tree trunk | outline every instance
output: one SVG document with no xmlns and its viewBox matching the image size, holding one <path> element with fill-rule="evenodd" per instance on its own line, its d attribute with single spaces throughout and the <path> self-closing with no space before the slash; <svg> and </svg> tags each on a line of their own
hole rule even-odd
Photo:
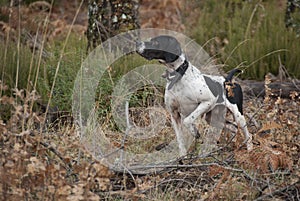
<svg viewBox="0 0 300 201">
<path fill-rule="evenodd" d="M 287 0 L 287 4 L 285 16 L 285 23 L 287 28 L 291 28 L 295 30 L 297 34 L 298 38 L 300 35 L 300 25 L 299 21 L 300 19 L 299 15 L 300 9 L 300 0 Z"/>
<path fill-rule="evenodd" d="M 139 5 L 138 0 L 89 0 L 88 13 L 88 26 L 87 33 L 88 45 L 87 50 L 89 51 L 93 49 L 103 42 L 112 37 L 122 32 L 124 32 L 140 28 L 138 21 L 138 9 Z"/>
</svg>

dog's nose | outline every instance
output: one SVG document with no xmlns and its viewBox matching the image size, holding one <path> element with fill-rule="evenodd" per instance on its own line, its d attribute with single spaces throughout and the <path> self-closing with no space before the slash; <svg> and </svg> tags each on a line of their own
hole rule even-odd
<svg viewBox="0 0 300 201">
<path fill-rule="evenodd" d="M 142 54 L 145 48 L 145 43 L 142 41 L 137 41 L 136 44 L 136 51 L 141 54 L 141 52 Z"/>
</svg>

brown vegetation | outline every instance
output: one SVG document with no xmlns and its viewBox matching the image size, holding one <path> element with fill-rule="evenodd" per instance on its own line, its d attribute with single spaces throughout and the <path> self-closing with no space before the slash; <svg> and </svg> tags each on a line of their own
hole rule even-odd
<svg viewBox="0 0 300 201">
<path fill-rule="evenodd" d="M 134 174 L 129 170 L 118 172 L 107 168 L 102 161 L 98 161 L 89 154 L 80 142 L 78 128 L 70 122 L 62 121 L 48 122 L 44 113 L 33 109 L 34 105 L 40 98 L 36 91 L 30 91 L 15 89 L 14 94 L 8 95 L 4 93 L 8 88 L 4 82 L 0 81 L 0 106 L 10 108 L 11 113 L 8 120 L 0 119 L 0 200 L 112 200 L 116 199 L 139 200 L 286 200 L 299 200 L 300 188 L 300 118 L 300 100 L 298 92 L 292 92 L 289 97 L 272 96 L 272 81 L 267 77 L 264 83 L 265 99 L 252 96 L 247 96 L 244 107 L 250 132 L 254 135 L 254 149 L 248 153 L 241 145 L 243 137 L 237 132 L 236 137 L 232 139 L 232 131 L 225 128 L 218 145 L 218 149 L 204 156 L 195 153 L 185 158 L 179 159 L 173 163 L 161 165 L 158 170 L 148 174 Z M 173 28 L 164 26 L 165 24 L 174 25 L 176 30 L 183 30 L 183 26 L 179 26 L 180 16 L 175 15 L 170 18 L 171 13 L 183 7 L 178 1 L 164 1 L 160 4 L 144 0 L 140 11 L 162 16 L 158 19 L 144 20 L 143 27 Z M 39 25 L 35 20 L 34 16 L 46 17 L 44 11 L 49 9 L 45 2 L 41 5 L 32 5 L 24 8 L 24 25 L 31 34 L 36 33 Z M 58 11 L 51 16 L 49 38 L 53 40 L 61 35 L 70 24 L 68 15 L 62 17 Z M 10 30 L 13 38 L 17 40 L 17 22 L 0 22 L 1 32 L 6 37 L 6 31 Z M 141 120 L 145 123 L 149 118 L 140 111 L 132 111 L 144 115 L 133 120 Z M 86 23 L 78 23 L 78 33 L 81 37 Z M 174 6 L 170 10 L 166 9 L 166 4 Z M 130 146 L 137 142 L 133 140 L 128 142 Z M 161 142 L 149 142 L 154 145 Z"/>
</svg>

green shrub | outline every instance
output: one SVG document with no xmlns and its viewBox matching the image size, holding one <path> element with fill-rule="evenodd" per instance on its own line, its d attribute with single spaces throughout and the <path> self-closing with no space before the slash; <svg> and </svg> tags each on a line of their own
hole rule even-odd
<svg viewBox="0 0 300 201">
<path fill-rule="evenodd" d="M 22 44 L 18 45 L 14 42 L 10 42 L 7 44 L 1 40 L 0 44 L 3 49 L 0 52 L 0 60 L 2 61 L 0 65 L 0 76 L 1 83 L 5 86 L 5 90 L 0 91 L 0 97 L 4 95 L 11 97 L 15 97 L 15 89 L 25 90 L 24 95 L 28 96 L 35 86 L 37 91 L 45 91 L 44 85 L 36 83 L 36 79 L 42 77 L 41 73 L 43 70 L 43 68 L 38 68 L 38 55 L 33 55 L 32 51 L 26 46 Z M 10 118 L 12 109 L 12 103 L 8 104 L 4 104 L 0 103 L 0 119 L 6 121 Z M 17 98 L 13 101 L 19 102 L 24 100 Z"/>
<path fill-rule="evenodd" d="M 108 115 L 111 111 L 111 101 L 112 97 L 111 95 L 113 92 L 114 88 L 122 76 L 123 76 L 130 71 L 136 68 L 154 62 L 149 62 L 144 59 L 136 54 L 130 54 L 122 57 L 111 64 L 111 68 L 109 71 L 105 71 L 98 83 L 98 87 L 96 93 L 96 103 L 98 111 L 99 116 L 104 117 Z M 149 87 L 146 86 L 140 89 L 133 93 L 129 102 L 130 106 L 137 106 L 142 107 L 147 105 L 153 94 L 153 92 L 150 85 Z"/>
<path fill-rule="evenodd" d="M 41 76 L 40 82 L 47 86 L 47 90 L 42 92 L 44 98 L 49 94 L 55 78 L 56 79 L 55 84 L 53 90 L 51 105 L 56 106 L 61 111 L 71 111 L 71 107 L 73 90 L 75 79 L 80 68 L 81 64 L 84 60 L 86 56 L 86 48 L 87 42 L 84 37 L 79 37 L 76 35 L 71 34 L 69 38 L 62 56 L 61 58 L 62 51 L 61 53 L 64 41 L 54 41 L 50 46 L 48 50 L 52 56 L 48 59 L 46 61 L 44 65 L 45 72 L 45 76 Z M 59 62 L 60 62 L 58 72 L 56 78 L 55 77 L 56 70 Z"/>
<path fill-rule="evenodd" d="M 30 91 L 33 90 L 35 85 L 39 95 L 41 96 L 41 102 L 46 105 L 48 101 L 51 88 L 53 83 L 56 70 L 60 57 L 62 46 L 62 41 L 56 41 L 47 46 L 48 57 L 43 57 L 39 66 L 39 53 L 36 51 L 34 56 L 32 52 L 27 46 L 21 44 L 19 54 L 17 50 L 17 44 L 11 42 L 6 45 L 3 41 L 1 46 L 8 50 L 6 51 L 0 51 L 0 58 L 2 62 L 1 66 L 0 79 L 11 89 L 5 92 L 9 95 L 13 94 L 13 89 L 17 86 L 18 89 L 26 89 Z M 86 55 L 86 40 L 84 39 L 79 40 L 78 36 L 70 35 L 68 43 L 62 57 L 59 70 L 56 78 L 51 105 L 56 106 L 61 110 L 65 110 L 70 111 L 71 107 L 71 99 L 74 82 L 78 71 Z"/>
<path fill-rule="evenodd" d="M 0 51 L 0 60 L 2 61 L 1 65 L 1 70 L 0 74 L 1 76 L 0 80 L 2 80 L 10 89 L 14 89 L 16 87 L 20 89 L 31 89 L 34 84 L 35 78 L 37 71 L 38 59 L 37 55 L 33 55 L 30 49 L 26 46 L 21 44 L 18 51 L 17 43 L 12 42 L 5 44 L 4 42 L 0 42 L 0 44 L 3 48 L 3 51 Z M 9 90 L 8 93 L 12 94 L 12 90 Z"/>
<path fill-rule="evenodd" d="M 263 79 L 265 74 L 269 72 L 277 75 L 280 61 L 284 65 L 292 76 L 300 77 L 300 71 L 298 70 L 300 66 L 300 45 L 299 47 L 300 40 L 292 30 L 286 29 L 284 20 L 285 14 L 285 8 L 280 6 L 276 0 L 266 2 L 258 1 L 237 1 L 229 0 L 225 1 L 211 0 L 203 2 L 199 5 L 200 12 L 197 24 L 191 32 L 192 37 L 196 39 L 201 44 L 205 44 L 208 40 L 214 38 L 204 48 L 213 56 L 217 58 L 218 63 L 225 63 L 225 71 L 239 66 L 246 70 L 243 76 L 254 79 Z"/>
</svg>

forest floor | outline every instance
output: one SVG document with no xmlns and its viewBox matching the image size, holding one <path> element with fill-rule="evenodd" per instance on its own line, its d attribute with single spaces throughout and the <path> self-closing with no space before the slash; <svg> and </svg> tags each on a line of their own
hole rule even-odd
<svg viewBox="0 0 300 201">
<path fill-rule="evenodd" d="M 252 96 L 246 96 L 244 107 L 250 133 L 254 136 L 254 148 L 251 152 L 240 146 L 242 142 L 242 135 L 238 130 L 235 138 L 231 139 L 224 130 L 218 144 L 219 149 L 210 153 L 204 157 L 191 153 L 188 157 L 179 159 L 170 165 L 148 174 L 134 174 L 129 171 L 119 172 L 110 169 L 101 161 L 96 160 L 85 148 L 81 143 L 77 127 L 70 122 L 58 121 L 53 125 L 47 128 L 41 128 L 35 127 L 45 119 L 44 114 L 28 110 L 30 104 L 38 99 L 38 95 L 34 92 L 25 94 L 23 90 L 15 90 L 15 97 L 1 96 L 0 101 L 1 105 L 9 105 L 12 109 L 12 116 L 6 123 L 0 119 L 0 200 L 146 200 L 300 200 L 300 95 L 292 91 L 289 98 L 274 97 L 268 86 L 271 81 L 266 78 L 265 83 L 266 95 L 263 99 Z M 141 12 L 156 14 L 161 16 L 161 20 L 150 20 L 146 21 L 147 17 L 142 18 L 142 27 L 154 27 L 174 29 L 178 31 L 184 31 L 185 27 L 180 24 L 180 14 L 170 18 L 170 13 L 183 7 L 176 1 L 164 1 L 174 6 L 161 11 L 165 4 L 160 4 L 160 8 L 154 1 L 143 1 Z M 66 27 L 71 25 L 79 3 L 63 0 L 55 5 L 50 20 L 50 31 L 49 40 L 60 40 L 66 33 Z M 23 16 L 25 20 L 23 26 L 28 28 L 28 32 L 32 34 L 37 31 L 36 16 L 44 16 L 42 7 L 22 7 Z M 87 6 L 80 11 L 73 28 L 74 32 L 83 37 L 87 24 Z M 5 36 L 6 29 L 16 30 L 18 25 L 17 15 L 12 15 L 12 21 L 8 28 L 6 23 L 1 23 L 1 35 Z M 7 86 L 0 81 L 1 92 L 7 90 Z M 1 12 L 8 12 L 6 8 L 1 8 Z M 165 24 L 172 24 L 173 27 L 166 27 Z"/>
</svg>

